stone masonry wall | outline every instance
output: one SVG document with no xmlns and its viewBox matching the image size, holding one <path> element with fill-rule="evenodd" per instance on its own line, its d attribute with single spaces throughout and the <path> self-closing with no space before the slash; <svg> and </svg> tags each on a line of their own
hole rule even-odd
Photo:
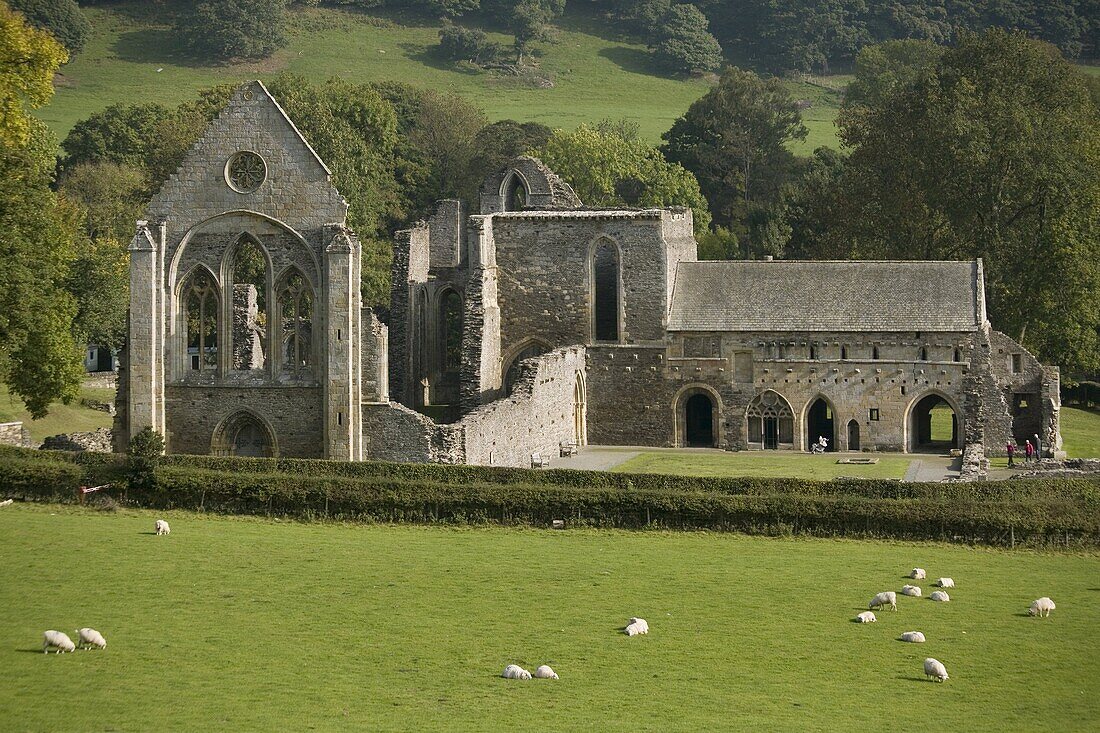
<svg viewBox="0 0 1100 733">
<path fill-rule="evenodd" d="M 7 423 L 0 423 L 0 445 L 8 445 L 12 446 L 25 447 L 29 445 L 29 436 L 22 422 L 9 422 Z"/>
</svg>

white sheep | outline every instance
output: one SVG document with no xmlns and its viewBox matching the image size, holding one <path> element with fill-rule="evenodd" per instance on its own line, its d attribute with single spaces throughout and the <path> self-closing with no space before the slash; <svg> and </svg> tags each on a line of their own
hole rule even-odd
<svg viewBox="0 0 1100 733">
<path fill-rule="evenodd" d="M 909 575 L 910 579 L 926 579 L 926 573 L 925 569 L 921 568 L 913 568 Z"/>
<path fill-rule="evenodd" d="M 1048 597 L 1043 597 L 1033 601 L 1027 613 L 1031 616 L 1049 617 L 1051 611 L 1056 609 L 1055 603 Z"/>
<path fill-rule="evenodd" d="M 869 610 L 874 608 L 889 606 L 893 611 L 897 611 L 896 600 L 896 593 L 891 591 L 881 592 L 874 596 L 868 605 Z"/>
<path fill-rule="evenodd" d="M 952 578 L 939 578 L 934 585 L 943 588 L 954 588 L 955 584 Z"/>
<path fill-rule="evenodd" d="M 156 535 L 169 535 L 171 530 L 167 521 L 158 519 L 155 523 L 155 529 Z"/>
<path fill-rule="evenodd" d="M 76 631 L 78 638 L 78 646 L 86 649 L 92 646 L 102 649 L 106 649 L 106 642 L 101 633 L 94 629 L 86 627 Z"/>
<path fill-rule="evenodd" d="M 950 598 L 948 594 L 943 591 L 935 591 L 929 595 L 929 599 L 936 602 L 949 602 Z"/>
<path fill-rule="evenodd" d="M 509 679 L 529 680 L 533 677 L 530 672 L 514 664 L 508 664 L 503 671 L 502 677 Z"/>
<path fill-rule="evenodd" d="M 56 649 L 57 653 L 68 652 L 74 652 L 75 646 L 71 639 L 65 633 L 54 630 L 48 630 L 44 632 L 43 652 L 47 654 L 50 649 Z"/>
<path fill-rule="evenodd" d="M 648 626 L 637 622 L 629 623 L 625 628 L 625 633 L 630 637 L 643 634 L 648 634 Z"/>
<path fill-rule="evenodd" d="M 549 665 L 541 665 L 536 670 L 534 674 L 534 678 L 547 679 L 559 679 L 559 677 Z"/>
<path fill-rule="evenodd" d="M 926 658 L 923 663 L 925 675 L 933 679 L 942 682 L 948 679 L 948 674 L 944 665 L 934 658 Z"/>
<path fill-rule="evenodd" d="M 924 643 L 926 640 L 925 636 L 922 632 L 916 631 L 909 631 L 901 634 L 900 639 L 901 641 L 915 643 Z"/>
<path fill-rule="evenodd" d="M 911 585 L 904 585 L 901 590 L 902 594 L 907 596 L 918 597 L 922 597 L 922 591 L 920 587 Z"/>
<path fill-rule="evenodd" d="M 856 620 L 860 623 L 873 623 L 877 621 L 875 614 L 871 611 L 865 611 L 857 614 Z"/>
<path fill-rule="evenodd" d="M 648 622 L 644 618 L 632 617 L 628 620 L 628 625 L 634 624 L 638 625 L 641 629 L 641 633 L 648 634 L 649 630 Z"/>
<path fill-rule="evenodd" d="M 12 499 L 6 499 L 8 500 L 0 501 L 0 507 L 4 507 L 8 506 L 12 504 L 14 500 Z"/>
</svg>

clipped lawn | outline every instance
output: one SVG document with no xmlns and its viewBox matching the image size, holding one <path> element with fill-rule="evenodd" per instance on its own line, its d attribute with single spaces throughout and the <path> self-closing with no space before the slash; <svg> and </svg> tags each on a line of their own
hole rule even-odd
<svg viewBox="0 0 1100 733">
<path fill-rule="evenodd" d="M 18 397 L 11 394 L 6 385 L 0 382 L 0 422 L 23 421 L 37 447 L 48 436 L 67 433 L 93 431 L 99 428 L 112 426 L 113 417 L 107 413 L 84 406 L 80 403 L 80 399 L 88 399 L 100 402 L 113 402 L 115 398 L 115 389 L 83 386 L 79 397 L 67 406 L 59 402 L 51 404 L 48 415 L 40 420 L 32 420 L 23 403 Z"/>
<path fill-rule="evenodd" d="M 521 530 L 303 524 L 168 513 L 172 535 L 155 537 L 152 512 L 99 513 L 70 507 L 17 505 L 0 510 L 0 550 L 6 562 L 0 593 L 0 728 L 7 730 L 370 730 L 375 731 L 548 729 L 566 731 L 877 730 L 905 719 L 932 721 L 939 729 L 968 731 L 1095 730 L 1100 721 L 1097 579 L 1100 556 L 981 551 L 944 545 L 762 538 L 704 533 Z M 957 580 L 949 605 L 899 596 L 899 610 L 868 626 L 849 622 L 876 591 L 900 588 L 913 565 Z M 48 656 L 39 652 L 43 629 L 72 630 L 84 625 L 96 627 L 108 638 L 107 650 Z M 505 681 L 498 674 L 508 663 L 553 665 L 561 681 Z M 952 677 L 945 685 L 925 681 L 920 663 L 927 655 L 942 660 Z M 1022 612 L 1041 594 L 1053 597 L 1059 606 L 1049 620 L 1030 619 Z M 649 619 L 651 634 L 629 640 L 619 630 L 633 614 Z M 929 643 L 909 646 L 894 639 L 905 630 L 922 630 Z"/>
<path fill-rule="evenodd" d="M 355 82 L 393 80 L 459 94 L 482 107 L 492 120 L 509 118 L 571 129 L 583 122 L 624 118 L 638 122 L 641 136 L 654 144 L 691 103 L 711 88 L 708 80 L 667 78 L 653 73 L 644 44 L 606 38 L 606 24 L 595 15 L 573 5 L 559 24 L 559 43 L 542 45 L 541 69 L 553 79 L 553 89 L 525 85 L 510 77 L 457 67 L 435 56 L 441 24 L 415 17 L 370 15 L 326 8 L 300 9 L 291 12 L 291 44 L 263 62 L 229 65 L 206 65 L 182 54 L 170 28 L 159 15 L 134 1 L 83 10 L 95 27 L 85 49 L 59 74 L 56 98 L 38 113 L 61 138 L 79 120 L 114 103 L 159 102 L 170 106 L 193 98 L 198 90 L 216 84 L 269 78 L 283 69 L 319 81 L 336 76 Z M 838 146 L 832 124 L 840 94 L 824 86 L 790 82 L 795 98 L 811 100 L 813 106 L 804 112 L 811 136 L 793 149 L 806 155 L 819 145 Z M 490 37 L 508 46 L 512 37 L 494 32 Z"/>
<path fill-rule="evenodd" d="M 1100 411 L 1094 410 L 1088 410 L 1063 406 L 1060 412 L 1061 430 L 1065 450 L 1069 457 L 1085 458 L 1090 457 L 1100 458 Z"/>
<path fill-rule="evenodd" d="M 727 453 L 654 451 L 643 453 L 616 466 L 612 471 L 630 473 L 651 473 L 692 476 L 725 477 L 733 476 L 829 480 L 840 476 L 866 478 L 903 478 L 914 457 L 895 454 L 834 454 L 817 455 L 780 451 L 746 451 Z M 837 464 L 838 457 L 849 456 L 878 458 L 878 463 L 871 465 Z"/>
</svg>

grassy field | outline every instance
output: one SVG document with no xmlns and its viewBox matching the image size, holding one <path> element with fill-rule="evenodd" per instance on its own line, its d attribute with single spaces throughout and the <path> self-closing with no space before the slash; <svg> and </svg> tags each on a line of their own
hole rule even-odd
<svg viewBox="0 0 1100 733">
<path fill-rule="evenodd" d="M 36 731 L 139 730 L 453 730 L 551 729 L 564 731 L 871 730 L 908 718 L 934 722 L 939 729 L 977 731 L 1093 731 L 1100 723 L 1100 645 L 1094 632 L 1100 622 L 1100 556 L 996 552 L 938 545 L 765 538 L 699 533 L 644 533 L 301 524 L 171 513 L 172 535 L 152 536 L 153 513 L 130 511 L 113 515 L 66 507 L 17 505 L 0 511 L 0 547 L 6 571 L 0 589 L 0 729 Z M 957 580 L 950 605 L 900 597 L 898 613 L 883 612 L 872 626 L 849 622 L 876 591 L 901 588 L 904 573 L 916 565 Z M 108 639 L 107 650 L 45 656 L 40 651 L 42 630 L 96 626 Z M 512 661 L 529 668 L 549 662 L 562 680 L 505 681 L 499 672 Z M 944 661 L 952 678 L 942 685 L 924 680 L 920 661 L 928 655 Z M 1027 618 L 1022 611 L 1041 594 L 1059 604 L 1049 621 Z M 619 630 L 632 614 L 648 618 L 651 634 L 629 640 Z M 922 630 L 930 640 L 920 647 L 895 641 L 906 630 Z"/>
<path fill-rule="evenodd" d="M 102 402 L 113 402 L 115 398 L 115 389 L 84 386 L 81 390 L 79 398 L 67 406 L 59 402 L 51 405 L 47 416 L 40 420 L 32 420 L 21 400 L 9 392 L 7 386 L 0 382 L 0 422 L 22 421 L 30 433 L 36 445 L 42 442 L 47 436 L 65 433 L 91 431 L 103 427 L 111 427 L 113 418 L 105 412 L 94 410 L 81 404 L 79 399 L 87 399 Z"/>
<path fill-rule="evenodd" d="M 661 451 L 643 453 L 616 466 L 612 471 L 631 473 L 655 473 L 694 476 L 796 477 L 819 480 L 828 480 L 841 476 L 868 478 L 903 478 L 912 460 L 912 456 L 896 455 L 875 455 L 879 462 L 872 465 L 837 464 L 838 454 L 815 455 L 782 451 L 722 453 L 678 452 Z"/>
<path fill-rule="evenodd" d="M 1100 411 L 1085 410 L 1071 407 L 1063 407 L 1060 412 L 1061 428 L 1064 443 L 1063 448 L 1070 457 L 1095 457 L 1100 458 Z"/>
<path fill-rule="evenodd" d="M 284 69 L 319 81 L 336 75 L 352 81 L 397 80 L 428 88 L 456 92 L 482 107 L 490 118 L 528 120 L 570 129 L 583 122 L 624 118 L 636 121 L 644 138 L 653 142 L 711 85 L 707 80 L 673 80 L 652 74 L 644 45 L 608 38 L 599 17 L 572 7 L 560 24 L 559 43 L 545 46 L 540 68 L 553 79 L 554 88 L 525 87 L 513 79 L 457 68 L 436 58 L 432 50 L 438 42 L 439 25 L 418 19 L 366 15 L 329 9 L 311 9 L 292 12 L 291 44 L 264 62 L 226 66 L 204 65 L 182 55 L 169 27 L 157 24 L 157 17 L 134 2 L 107 7 L 83 9 L 95 28 L 85 50 L 62 70 L 55 99 L 38 113 L 62 138 L 77 121 L 114 103 L 157 102 L 171 105 L 191 98 L 204 86 L 256 78 L 265 79 Z M 837 145 L 832 125 L 839 99 L 837 76 L 813 83 L 790 82 L 793 96 L 813 102 L 805 114 L 811 136 L 795 150 L 807 154 L 821 144 Z M 496 40 L 509 44 L 509 36 L 495 35 Z"/>
</svg>

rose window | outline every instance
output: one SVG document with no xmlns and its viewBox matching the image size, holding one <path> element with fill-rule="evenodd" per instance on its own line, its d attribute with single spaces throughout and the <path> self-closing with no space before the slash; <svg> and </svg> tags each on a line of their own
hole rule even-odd
<svg viewBox="0 0 1100 733">
<path fill-rule="evenodd" d="M 252 151 L 242 151 L 231 157 L 226 166 L 226 178 L 230 186 L 235 190 L 242 193 L 249 193 L 256 190 L 265 180 L 267 172 L 266 164 L 262 157 Z"/>
</svg>

